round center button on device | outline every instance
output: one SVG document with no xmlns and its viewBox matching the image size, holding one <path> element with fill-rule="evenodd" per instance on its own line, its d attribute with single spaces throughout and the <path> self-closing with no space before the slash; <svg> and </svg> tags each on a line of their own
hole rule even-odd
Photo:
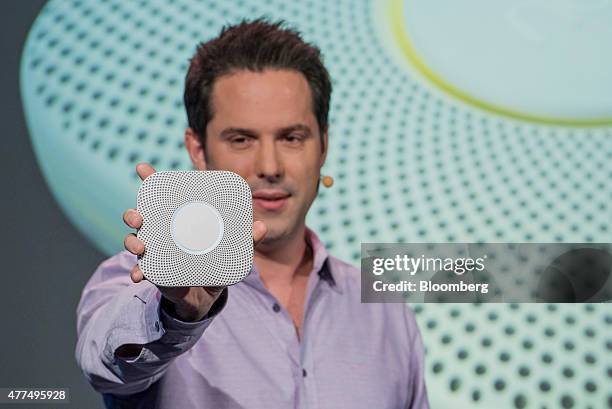
<svg viewBox="0 0 612 409">
<path fill-rule="evenodd" d="M 177 208 L 173 215 L 171 229 L 172 238 L 177 246 L 185 252 L 192 254 L 204 254 L 214 249 L 222 239 L 224 227 L 222 218 L 218 211 L 212 206 L 202 201 L 192 201 L 184 204 Z"/>
</svg>

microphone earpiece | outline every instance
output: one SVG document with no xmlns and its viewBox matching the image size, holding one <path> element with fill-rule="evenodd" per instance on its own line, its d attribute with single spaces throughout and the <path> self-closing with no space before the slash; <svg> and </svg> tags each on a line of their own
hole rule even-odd
<svg viewBox="0 0 612 409">
<path fill-rule="evenodd" d="M 331 187 L 333 185 L 334 181 L 334 180 L 331 176 L 327 175 L 326 175 L 321 178 L 321 180 L 322 184 L 327 188 Z"/>
</svg>

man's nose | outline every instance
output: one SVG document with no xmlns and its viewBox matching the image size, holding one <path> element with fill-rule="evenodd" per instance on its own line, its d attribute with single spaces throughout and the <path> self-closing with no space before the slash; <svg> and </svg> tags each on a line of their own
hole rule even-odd
<svg viewBox="0 0 612 409">
<path fill-rule="evenodd" d="M 274 140 L 263 140 L 260 146 L 256 160 L 256 170 L 258 178 L 264 178 L 271 182 L 281 179 L 284 173 L 282 161 Z"/>
</svg>

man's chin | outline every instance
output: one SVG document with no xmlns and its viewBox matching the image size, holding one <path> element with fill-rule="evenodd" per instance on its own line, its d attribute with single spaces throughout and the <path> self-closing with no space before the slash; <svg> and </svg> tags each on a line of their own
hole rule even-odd
<svg viewBox="0 0 612 409">
<path fill-rule="evenodd" d="M 272 220 L 269 218 L 255 218 L 255 220 L 261 220 L 266 224 L 267 230 L 266 234 L 263 239 L 260 243 L 266 246 L 274 245 L 279 242 L 288 237 L 291 231 L 290 226 L 286 222 L 281 224 L 278 220 Z"/>
<path fill-rule="evenodd" d="M 284 229 L 279 229 L 266 223 L 264 219 L 264 224 L 265 222 L 267 227 L 267 231 L 266 234 L 261 242 L 262 243 L 273 243 L 283 239 L 286 235 Z"/>
</svg>

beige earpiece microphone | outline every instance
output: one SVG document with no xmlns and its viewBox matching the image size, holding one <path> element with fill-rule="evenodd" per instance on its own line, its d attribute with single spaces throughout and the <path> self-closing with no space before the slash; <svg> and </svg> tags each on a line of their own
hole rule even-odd
<svg viewBox="0 0 612 409">
<path fill-rule="evenodd" d="M 331 187 L 333 185 L 334 181 L 333 177 L 329 176 L 330 175 L 326 175 L 321 178 L 321 180 L 323 185 L 327 188 Z"/>
</svg>

